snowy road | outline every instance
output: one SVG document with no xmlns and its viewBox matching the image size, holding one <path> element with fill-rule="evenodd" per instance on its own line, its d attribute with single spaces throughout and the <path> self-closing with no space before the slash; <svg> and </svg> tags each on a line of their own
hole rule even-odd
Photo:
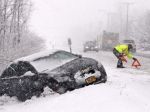
<svg viewBox="0 0 150 112">
<path fill-rule="evenodd" d="M 116 69 L 116 58 L 109 52 L 86 52 L 88 53 L 83 53 L 83 56 L 91 57 L 101 62 L 104 66 L 108 75 L 108 79 L 107 83 L 103 84 L 93 85 L 80 89 L 75 90 L 71 92 L 68 92 L 62 95 L 54 94 L 56 95 L 49 95 L 45 97 L 38 98 L 34 98 L 31 100 L 27 101 L 23 103 L 20 103 L 11 99 L 12 100 L 3 104 L 2 101 L 5 102 L 4 98 L 0 98 L 0 112 L 150 112 L 150 68 L 149 70 L 150 64 L 150 59 L 141 57 L 136 57 L 140 60 L 142 67 L 139 69 L 131 68 L 131 65 L 132 61 L 128 61 L 128 64 L 124 65 L 128 68 L 122 69 Z"/>
<path fill-rule="evenodd" d="M 137 51 L 136 55 L 138 56 L 147 57 L 145 58 L 150 58 L 150 53 L 138 53 Z"/>
</svg>

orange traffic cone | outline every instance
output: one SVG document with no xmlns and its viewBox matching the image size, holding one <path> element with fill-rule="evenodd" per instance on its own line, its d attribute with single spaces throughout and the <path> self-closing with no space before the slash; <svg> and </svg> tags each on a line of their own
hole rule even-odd
<svg viewBox="0 0 150 112">
<path fill-rule="evenodd" d="M 138 66 L 141 66 L 140 62 L 137 60 L 135 60 L 132 64 L 132 66 L 138 68 Z"/>
</svg>

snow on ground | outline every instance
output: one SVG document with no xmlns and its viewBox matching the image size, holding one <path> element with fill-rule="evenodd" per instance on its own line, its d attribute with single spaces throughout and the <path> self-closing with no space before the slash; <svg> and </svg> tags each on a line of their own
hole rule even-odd
<svg viewBox="0 0 150 112">
<path fill-rule="evenodd" d="M 147 58 L 137 57 L 140 61 L 142 65 L 142 67 L 138 69 L 132 68 L 131 69 L 131 65 L 132 61 L 129 61 L 129 64 L 124 65 L 128 68 L 122 69 L 116 69 L 116 59 L 111 52 L 98 52 L 100 53 L 92 52 L 86 52 L 88 53 L 83 53 L 83 56 L 86 56 L 94 58 L 98 60 L 99 61 L 101 61 L 105 68 L 108 75 L 108 79 L 107 83 L 95 85 L 93 85 L 79 89 L 73 90 L 75 91 L 68 92 L 62 95 L 54 94 L 47 95 L 44 97 L 36 98 L 32 98 L 32 99 L 25 102 L 21 103 L 17 101 L 14 101 L 14 98 L 8 99 L 12 101 L 8 101 L 7 97 L 3 95 L 3 98 L 0 98 L 0 102 L 5 99 L 4 103 L 0 103 L 0 112 L 150 112 L 150 78 L 150 69 L 149 71 L 150 63 L 150 59 Z"/>
</svg>

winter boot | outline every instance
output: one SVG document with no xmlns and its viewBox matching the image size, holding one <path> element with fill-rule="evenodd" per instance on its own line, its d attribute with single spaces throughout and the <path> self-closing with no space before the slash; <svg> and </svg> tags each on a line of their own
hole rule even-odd
<svg viewBox="0 0 150 112">
<path fill-rule="evenodd" d="M 123 66 L 118 66 L 117 64 L 117 68 L 126 68 Z"/>
<path fill-rule="evenodd" d="M 122 60 L 118 60 L 117 67 L 118 68 L 125 68 L 123 65 Z"/>
</svg>

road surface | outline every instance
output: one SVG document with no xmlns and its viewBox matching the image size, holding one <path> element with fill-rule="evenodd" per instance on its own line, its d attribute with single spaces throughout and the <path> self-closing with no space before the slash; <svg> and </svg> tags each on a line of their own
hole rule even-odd
<svg viewBox="0 0 150 112">
<path fill-rule="evenodd" d="M 108 75 L 108 80 L 107 82 L 103 84 L 93 85 L 72 91 L 61 95 L 55 94 L 45 94 L 45 95 L 38 98 L 33 97 L 32 99 L 25 102 L 21 103 L 15 100 L 15 98 L 9 98 L 5 96 L 1 97 L 0 100 L 0 112 L 150 112 L 150 68 L 149 70 L 150 64 L 150 59 L 142 57 L 137 57 L 141 63 L 142 66 L 139 69 L 131 68 L 132 60 L 128 60 L 128 64 L 124 65 L 128 68 L 121 69 L 117 69 L 116 66 L 117 59 L 113 55 L 111 52 L 102 52 L 102 51 L 97 53 L 95 52 L 90 52 L 84 53 L 80 52 L 82 55 L 96 59 L 101 62 L 104 66 Z M 46 92 L 49 93 L 48 89 Z"/>
</svg>

